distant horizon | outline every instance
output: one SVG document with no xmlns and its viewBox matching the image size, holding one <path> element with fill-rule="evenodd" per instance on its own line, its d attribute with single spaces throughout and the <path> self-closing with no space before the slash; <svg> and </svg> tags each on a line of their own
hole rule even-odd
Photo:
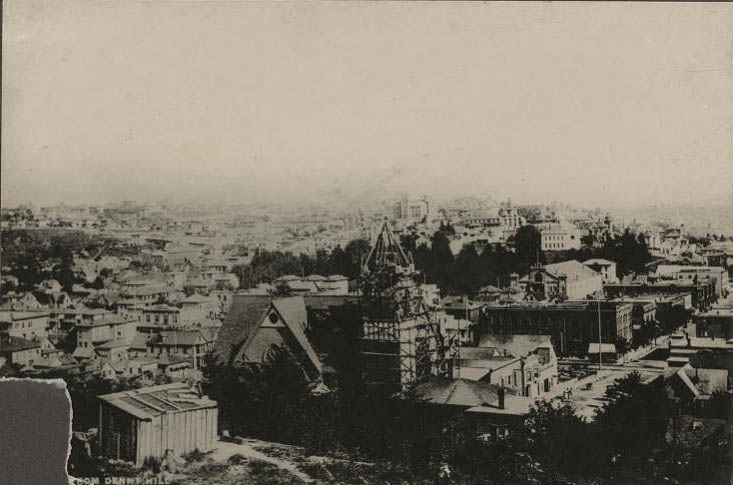
<svg viewBox="0 0 733 485">
<path fill-rule="evenodd" d="M 720 199 L 707 202 L 680 203 L 676 204 L 662 203 L 620 207 L 586 206 L 560 200 L 544 201 L 526 201 L 512 197 L 500 198 L 478 195 L 466 194 L 450 197 L 434 198 L 429 194 L 411 195 L 407 198 L 413 200 L 425 196 L 432 202 L 445 203 L 463 199 L 490 200 L 499 205 L 505 204 L 509 200 L 513 206 L 540 206 L 549 207 L 558 206 L 590 211 L 601 210 L 611 210 L 619 212 L 629 212 L 656 209 L 696 209 L 733 207 L 733 196 L 728 201 Z M 2 209 L 14 209 L 31 206 L 41 208 L 65 206 L 73 208 L 86 207 L 101 207 L 118 206 L 129 202 L 141 207 L 167 205 L 184 207 L 188 206 L 217 207 L 261 206 L 294 207 L 322 206 L 327 204 L 326 198 L 321 202 L 315 200 L 300 204 L 272 201 L 253 201 L 249 202 L 221 201 L 161 200 L 149 200 L 145 201 L 130 199 L 125 200 L 111 200 L 96 202 L 67 202 L 63 201 L 41 204 L 29 200 L 10 204 L 3 204 Z M 391 194 L 386 194 L 382 198 L 368 201 L 365 205 L 372 206 L 399 199 L 401 195 Z"/>
</svg>

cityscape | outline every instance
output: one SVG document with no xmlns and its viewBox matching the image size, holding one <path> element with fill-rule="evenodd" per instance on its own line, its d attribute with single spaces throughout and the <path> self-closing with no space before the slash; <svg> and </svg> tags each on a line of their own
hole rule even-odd
<svg viewBox="0 0 733 485">
<path fill-rule="evenodd" d="M 0 200 L 0 485 L 251 485 L 268 484 L 501 485 L 732 484 L 733 462 L 733 2 L 391 2 L 6 0 L 3 4 Z"/>
<path fill-rule="evenodd" d="M 733 369 L 733 302 L 730 289 L 733 264 L 733 232 L 692 233 L 680 222 L 623 220 L 604 210 L 584 210 L 565 205 L 524 205 L 474 196 L 442 201 L 404 195 L 353 212 L 192 207 L 128 202 L 100 205 L 2 208 L 2 292 L 0 342 L 3 376 L 66 379 L 74 410 L 70 475 L 78 477 L 163 477 L 176 483 L 202 483 L 233 474 L 244 483 L 339 483 L 428 481 L 447 474 L 457 483 L 479 480 L 538 482 L 611 475 L 625 484 L 636 473 L 651 481 L 667 476 L 683 482 L 703 472 L 707 484 L 730 473 L 731 373 Z M 597 432 L 605 435 L 589 463 L 574 463 L 573 454 L 588 449 Z"/>
</svg>

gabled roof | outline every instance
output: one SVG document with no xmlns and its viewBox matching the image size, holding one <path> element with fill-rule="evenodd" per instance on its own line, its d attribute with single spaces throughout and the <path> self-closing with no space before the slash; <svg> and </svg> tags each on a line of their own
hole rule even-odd
<svg viewBox="0 0 733 485">
<path fill-rule="evenodd" d="M 307 324 L 307 313 L 303 297 L 288 297 L 273 300 L 268 312 L 264 315 L 257 329 L 251 332 L 238 354 L 249 355 L 262 355 L 271 343 L 280 341 L 281 332 L 288 330 L 315 370 L 320 375 L 323 369 L 319 358 L 307 337 L 305 332 Z M 272 315 L 273 311 L 277 317 L 272 319 L 267 315 Z"/>
<path fill-rule="evenodd" d="M 229 362 L 236 352 L 252 332 L 258 328 L 270 307 L 273 297 L 268 295 L 234 294 L 232 298 L 232 302 L 223 324 L 218 333 L 214 353 L 219 362 Z"/>
<path fill-rule="evenodd" d="M 151 334 L 147 334 L 142 332 L 136 332 L 130 344 L 129 348 L 135 350 L 143 350 L 147 349 L 147 345 L 153 336 Z"/>
<path fill-rule="evenodd" d="M 716 369 L 694 368 L 690 364 L 686 364 L 677 371 L 677 373 L 683 372 L 688 377 L 700 394 L 705 395 L 712 395 L 715 391 L 720 390 L 726 391 L 728 384 L 728 371 L 723 369 Z"/>
<path fill-rule="evenodd" d="M 291 297 L 273 300 L 272 305 L 279 314 L 315 368 L 321 373 L 322 369 L 321 362 L 307 337 L 305 333 L 307 322 L 307 313 L 304 301 L 302 297 Z"/>
<path fill-rule="evenodd" d="M 684 366 L 679 368 L 671 368 L 667 370 L 661 378 L 662 378 L 665 383 L 669 383 L 673 381 L 677 381 L 695 398 L 700 397 L 700 392 L 685 371 L 685 367 L 689 367 L 689 363 Z"/>
<path fill-rule="evenodd" d="M 72 352 L 72 357 L 79 359 L 92 359 L 96 357 L 96 353 L 92 347 L 85 347 L 77 346 L 73 353 Z"/>
</svg>

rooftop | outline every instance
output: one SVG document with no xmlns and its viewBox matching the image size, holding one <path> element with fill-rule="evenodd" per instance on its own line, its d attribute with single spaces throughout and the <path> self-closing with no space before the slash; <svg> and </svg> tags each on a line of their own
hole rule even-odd
<svg viewBox="0 0 733 485">
<path fill-rule="evenodd" d="M 205 396 L 201 396 L 185 383 L 174 383 L 137 389 L 99 396 L 100 399 L 125 412 L 140 419 L 149 420 L 156 416 L 172 413 L 217 407 L 217 403 Z"/>
<path fill-rule="evenodd" d="M 37 341 L 31 341 L 18 337 L 8 336 L 8 341 L 4 343 L 0 343 L 0 353 L 11 352 L 17 352 L 36 348 L 40 348 L 41 343 Z"/>
<path fill-rule="evenodd" d="M 542 268 L 547 272 L 556 276 L 565 276 L 568 281 L 577 281 L 583 279 L 597 277 L 600 275 L 574 259 L 573 260 L 565 261 L 546 265 Z"/>
</svg>

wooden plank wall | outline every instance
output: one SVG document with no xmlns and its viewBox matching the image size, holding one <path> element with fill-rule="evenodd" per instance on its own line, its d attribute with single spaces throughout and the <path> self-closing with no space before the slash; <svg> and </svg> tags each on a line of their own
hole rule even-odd
<svg viewBox="0 0 733 485">
<path fill-rule="evenodd" d="M 142 464 L 147 456 L 152 456 L 158 458 L 163 457 L 167 449 L 172 449 L 175 455 L 180 455 L 195 450 L 208 451 L 214 448 L 218 434 L 218 408 L 209 408 L 163 414 L 155 417 L 150 421 L 139 421 L 138 430 L 138 438 L 137 463 Z"/>
</svg>

